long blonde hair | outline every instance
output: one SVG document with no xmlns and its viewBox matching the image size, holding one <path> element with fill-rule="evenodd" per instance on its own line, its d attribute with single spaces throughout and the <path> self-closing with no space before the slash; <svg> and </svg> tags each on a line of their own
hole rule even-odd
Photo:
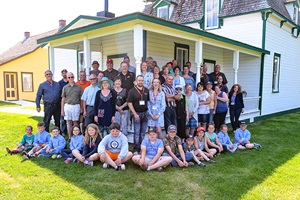
<svg viewBox="0 0 300 200">
<path fill-rule="evenodd" d="M 150 86 L 150 90 L 152 90 L 153 92 L 154 88 L 153 84 L 154 80 L 158 80 L 160 84 L 159 84 L 158 88 L 158 92 L 161 92 L 162 91 L 162 87 L 159 79 L 158 78 L 154 78 L 152 81 L 152 82 Z"/>
<path fill-rule="evenodd" d="M 90 138 L 94 139 L 91 141 L 95 143 L 98 136 L 100 136 L 101 140 L 102 138 L 102 134 L 101 134 L 97 125 L 93 123 L 89 124 L 86 128 L 84 140 L 84 144 L 87 145 L 89 144 L 90 140 Z M 94 129 L 96 132 L 96 134 L 92 137 L 88 134 L 88 130 L 90 127 Z"/>
</svg>

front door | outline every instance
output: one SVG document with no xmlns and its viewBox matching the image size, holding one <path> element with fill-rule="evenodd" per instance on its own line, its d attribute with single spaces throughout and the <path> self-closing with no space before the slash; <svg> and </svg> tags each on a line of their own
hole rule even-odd
<svg viewBox="0 0 300 200">
<path fill-rule="evenodd" d="M 18 94 L 17 77 L 17 73 L 13 72 L 4 72 L 5 94 L 5 100 L 18 100 Z"/>
</svg>

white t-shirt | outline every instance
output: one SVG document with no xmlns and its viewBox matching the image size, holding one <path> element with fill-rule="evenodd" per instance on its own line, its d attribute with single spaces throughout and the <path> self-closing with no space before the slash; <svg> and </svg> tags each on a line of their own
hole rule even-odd
<svg viewBox="0 0 300 200">
<path fill-rule="evenodd" d="M 197 93 L 198 100 L 199 102 L 203 102 L 207 101 L 207 98 L 211 96 L 209 94 L 205 89 L 201 94 Z M 210 110 L 209 112 L 209 104 L 205 105 L 199 105 L 198 110 L 198 114 L 209 114 Z"/>
</svg>

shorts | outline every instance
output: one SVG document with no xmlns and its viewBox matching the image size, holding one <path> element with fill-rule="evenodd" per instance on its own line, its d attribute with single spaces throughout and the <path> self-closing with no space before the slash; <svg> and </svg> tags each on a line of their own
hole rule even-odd
<svg viewBox="0 0 300 200">
<path fill-rule="evenodd" d="M 198 123 L 207 124 L 207 122 L 209 118 L 209 114 L 198 114 Z"/>
<path fill-rule="evenodd" d="M 80 104 L 73 105 L 69 104 L 65 104 L 64 107 L 65 116 L 64 117 L 65 120 L 73 121 L 77 121 L 79 120 L 80 112 Z"/>
<path fill-rule="evenodd" d="M 151 162 L 151 160 L 155 157 L 153 156 L 147 156 L 146 154 L 145 159 L 145 160 L 147 163 Z M 162 156 L 158 158 L 155 163 L 152 164 L 154 164 L 161 160 L 165 157 L 168 157 L 166 156 Z"/>
<path fill-rule="evenodd" d="M 113 161 L 117 160 L 120 153 L 121 152 L 116 153 L 113 153 L 108 150 L 104 151 L 108 154 Z"/>
<path fill-rule="evenodd" d="M 193 117 L 191 117 L 186 125 L 186 128 L 196 128 L 198 125 L 197 120 Z"/>
</svg>

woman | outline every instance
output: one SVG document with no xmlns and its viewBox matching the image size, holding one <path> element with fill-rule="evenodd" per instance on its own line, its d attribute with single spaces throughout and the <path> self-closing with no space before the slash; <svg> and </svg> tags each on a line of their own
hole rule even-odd
<svg viewBox="0 0 300 200">
<path fill-rule="evenodd" d="M 98 124 L 100 132 L 104 135 L 104 131 L 105 129 L 108 135 L 109 133 L 109 126 L 114 122 L 114 118 L 116 110 L 115 104 L 116 100 L 116 96 L 115 95 L 110 88 L 111 88 L 113 84 L 111 80 L 104 76 L 100 82 L 101 90 L 97 91 L 95 99 L 94 108 L 94 121 Z"/>
<path fill-rule="evenodd" d="M 122 133 L 126 136 L 128 135 L 128 129 L 127 131 L 128 125 L 128 123 L 129 109 L 127 105 L 126 98 L 127 100 L 127 92 L 125 88 L 121 88 L 122 82 L 120 77 L 118 76 L 114 78 L 114 87 L 112 91 L 115 93 L 116 99 L 116 103 L 115 122 L 119 124 L 120 124 L 120 128 Z"/>
<path fill-rule="evenodd" d="M 192 87 L 192 91 L 196 90 L 195 89 L 195 82 L 193 77 L 189 76 L 189 67 L 186 65 L 184 65 L 183 70 L 183 76 L 185 83 L 186 84 L 190 84 Z"/>
<path fill-rule="evenodd" d="M 162 75 L 164 79 L 164 83 L 166 81 L 167 77 L 170 72 L 170 69 L 168 65 L 166 65 L 162 67 L 162 72 L 161 70 L 162 74 Z M 162 81 L 161 84 L 163 84 Z"/>
<path fill-rule="evenodd" d="M 214 90 L 212 90 L 212 84 L 209 80 L 206 85 L 206 90 L 209 94 L 211 98 L 211 101 L 209 105 L 209 116 L 208 123 L 212 123 L 213 121 L 214 113 L 213 115 L 214 109 L 214 105 L 218 104 L 217 103 L 216 94 Z"/>
<path fill-rule="evenodd" d="M 156 78 L 154 78 L 151 86 L 149 92 L 148 111 L 149 115 L 148 126 L 157 133 L 157 137 L 162 140 L 162 128 L 160 128 L 164 126 L 164 112 L 166 107 L 165 94 L 162 90 L 160 82 L 160 80 Z"/>
<path fill-rule="evenodd" d="M 150 89 L 151 82 L 153 78 L 153 73 L 148 71 L 148 69 L 147 62 L 143 62 L 141 65 L 141 74 L 144 78 L 144 87 L 147 87 L 145 88 Z"/>
<path fill-rule="evenodd" d="M 216 94 L 217 104 L 215 104 L 214 115 L 214 119 L 215 127 L 217 134 L 220 130 L 220 127 L 223 123 L 224 125 L 226 115 L 227 113 L 228 108 L 227 107 L 228 98 L 226 93 L 221 91 L 221 86 L 215 86 L 215 90 Z"/>
<path fill-rule="evenodd" d="M 153 68 L 153 79 L 156 79 L 154 78 L 159 79 L 160 83 L 161 83 L 161 85 L 165 82 L 165 78 L 160 74 L 160 69 L 156 64 Z M 152 83 L 153 80 L 150 82 Z"/>
<path fill-rule="evenodd" d="M 199 106 L 198 109 L 198 126 L 200 126 L 204 128 L 206 131 L 206 125 L 208 120 L 209 114 L 209 105 L 211 101 L 211 97 L 210 96 L 206 90 L 204 90 L 204 86 L 203 83 L 199 82 L 197 85 L 196 92 L 198 99 Z"/>
<path fill-rule="evenodd" d="M 237 129 L 239 121 L 240 114 L 244 112 L 244 104 L 243 100 L 242 89 L 240 85 L 238 84 L 234 84 L 231 89 L 229 93 L 229 109 L 231 125 L 234 131 Z"/>
<path fill-rule="evenodd" d="M 180 76 L 180 71 L 181 71 L 179 66 L 175 66 L 177 67 L 174 67 L 174 74 L 175 72 L 173 83 L 173 85 L 174 89 L 176 85 L 180 85 L 183 89 L 185 87 L 185 83 L 184 78 Z"/>
<path fill-rule="evenodd" d="M 197 112 L 198 108 L 198 98 L 196 94 L 192 91 L 192 87 L 191 84 L 186 84 L 185 89 L 186 100 L 188 105 L 188 110 L 189 116 L 188 122 L 186 125 L 186 136 L 190 135 L 194 135 L 195 128 L 197 127 L 198 123 L 198 116 Z"/>
</svg>

